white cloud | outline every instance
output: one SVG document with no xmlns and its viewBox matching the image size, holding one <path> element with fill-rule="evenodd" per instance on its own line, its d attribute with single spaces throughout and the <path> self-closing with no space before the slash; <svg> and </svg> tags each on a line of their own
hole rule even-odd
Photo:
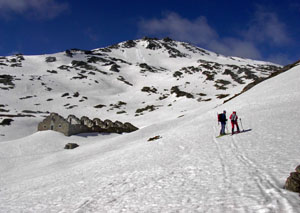
<svg viewBox="0 0 300 213">
<path fill-rule="evenodd" d="M 291 63 L 295 60 L 291 59 L 287 54 L 278 53 L 280 54 L 273 54 L 269 56 L 268 56 L 267 60 L 270 61 L 274 62 L 281 65 L 286 65 Z"/>
<path fill-rule="evenodd" d="M 24 14 L 33 14 L 38 17 L 41 18 L 53 18 L 57 16 L 68 8 L 68 4 L 64 3 L 59 3 L 54 0 L 0 0 L 0 13 L 2 13 L 2 16 L 10 16 L 11 13 Z"/>
<path fill-rule="evenodd" d="M 257 59 L 261 59 L 262 57 L 261 53 L 260 52 L 254 44 L 250 42 L 241 40 L 240 39 L 230 38 L 224 38 L 226 39 L 214 40 L 210 41 L 207 47 L 211 49 L 212 50 L 225 55 L 230 55 L 242 57 L 247 58 Z"/>
<path fill-rule="evenodd" d="M 286 25 L 281 21 L 280 21 L 278 17 L 275 13 L 271 12 L 265 11 L 261 8 L 257 8 L 259 9 L 255 12 L 254 18 L 250 21 L 249 28 L 243 33 L 246 39 L 251 41 L 260 42 L 266 42 L 273 45 L 284 45 L 290 43 L 291 41 L 286 29 Z"/>
<path fill-rule="evenodd" d="M 267 46 L 279 46 L 288 44 L 291 40 L 286 30 L 285 24 L 281 22 L 276 14 L 264 11 L 258 8 L 253 18 L 246 27 L 246 29 L 232 29 L 236 32 L 236 36 L 228 37 L 221 37 L 214 28 L 209 25 L 207 20 L 205 17 L 201 16 L 193 20 L 186 19 L 175 13 L 171 13 L 165 14 L 162 18 L 158 19 L 156 18 L 148 20 L 143 20 L 139 22 L 140 34 L 163 37 L 161 36 L 168 36 L 177 40 L 187 41 L 198 45 L 204 48 L 207 48 L 218 53 L 255 59 L 266 59 L 263 55 L 260 48 L 264 45 Z M 273 62 L 277 58 L 273 57 Z M 276 60 L 280 60 L 279 56 Z"/>
<path fill-rule="evenodd" d="M 161 19 L 143 20 L 139 23 L 140 31 L 143 33 L 154 35 L 167 35 L 175 39 L 189 41 L 194 43 L 201 44 L 205 43 L 217 37 L 217 34 L 213 28 L 211 28 L 207 22 L 206 18 L 202 16 L 192 21 L 181 17 L 175 13 L 169 13 Z"/>
</svg>

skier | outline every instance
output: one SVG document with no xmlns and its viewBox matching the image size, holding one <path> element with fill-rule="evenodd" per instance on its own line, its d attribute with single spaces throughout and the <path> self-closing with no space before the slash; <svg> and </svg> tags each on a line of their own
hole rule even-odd
<svg viewBox="0 0 300 213">
<path fill-rule="evenodd" d="M 233 111 L 233 112 L 230 116 L 231 123 L 232 127 L 232 136 L 234 133 L 234 127 L 236 124 L 237 129 L 237 133 L 239 133 L 240 132 L 238 124 L 238 116 L 237 116 L 235 111 Z"/>
<path fill-rule="evenodd" d="M 220 136 L 221 135 L 225 135 L 225 129 L 227 120 L 226 116 L 226 112 L 224 109 L 223 113 L 219 114 L 218 115 L 218 122 L 222 123 L 221 124 Z"/>
</svg>

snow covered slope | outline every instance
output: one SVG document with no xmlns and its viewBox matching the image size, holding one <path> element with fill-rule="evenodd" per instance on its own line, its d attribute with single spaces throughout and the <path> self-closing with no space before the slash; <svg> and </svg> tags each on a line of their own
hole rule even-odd
<svg viewBox="0 0 300 213">
<path fill-rule="evenodd" d="M 0 105 L 1 117 L 12 116 L 14 121 L 11 126 L 7 127 L 1 132 L 0 141 L 5 141 L 19 138 L 35 133 L 38 123 L 50 112 L 56 112 L 64 116 L 73 114 L 79 117 L 85 115 L 91 117 L 98 117 L 105 119 L 128 121 L 139 127 L 147 126 L 154 123 L 175 118 L 182 115 L 182 113 L 197 108 L 211 108 L 238 93 L 248 84 L 263 77 L 267 77 L 280 67 L 271 63 L 233 57 L 227 57 L 210 52 L 183 42 L 174 41 L 168 38 L 162 40 L 147 38 L 125 42 L 105 48 L 96 49 L 91 51 L 84 51 L 75 49 L 52 55 L 30 56 L 17 55 L 9 57 L 0 57 L 0 89 L 1 101 Z"/>
<path fill-rule="evenodd" d="M 103 113 L 107 116 L 112 113 L 145 126 L 139 130 L 130 134 L 94 135 L 82 135 L 66 137 L 59 133 L 49 131 L 39 132 L 11 141 L 0 142 L 0 212 L 279 212 L 299 212 L 300 206 L 299 195 L 284 190 L 283 186 L 288 175 L 300 162 L 299 156 L 300 144 L 298 140 L 300 94 L 299 90 L 300 66 L 298 65 L 288 71 L 261 83 L 227 103 L 214 108 L 221 100 L 214 98 L 207 102 L 199 102 L 194 99 L 169 95 L 160 109 L 134 117 L 134 103 L 142 100 L 155 102 L 158 95 L 150 93 L 146 95 L 136 89 L 134 93 L 130 93 L 130 87 L 120 87 L 120 97 L 128 98 L 130 104 L 125 105 L 128 113 L 116 114 L 116 109 Z M 219 127 L 216 120 L 216 114 L 224 109 L 228 112 L 236 110 L 242 121 L 242 127 L 246 132 L 236 135 L 217 138 Z M 166 84 L 166 88 L 170 88 L 174 80 L 172 76 L 162 75 L 154 80 L 157 73 L 147 73 L 148 78 L 135 74 L 123 76 L 135 84 L 154 86 L 161 80 L 160 89 Z M 90 95 L 86 101 L 77 103 L 76 97 L 68 100 L 78 104 L 72 112 L 95 115 L 92 107 L 80 108 L 94 96 Z M 106 92 L 110 91 L 113 99 L 118 101 L 117 84 L 109 84 L 113 87 L 105 87 Z M 73 150 L 63 150 L 63 145 L 69 142 L 79 143 L 79 147 Z M 26 116 L 17 122 L 30 126 L 25 128 L 29 133 L 31 128 Z M 51 87 L 54 95 L 56 88 L 70 87 L 61 78 L 63 86 Z M 78 82 L 80 95 L 84 91 L 92 92 Z M 7 101 L 5 109 L 15 110 L 9 106 L 21 107 Z M 110 96 L 99 98 L 94 102 L 100 104 L 100 100 L 109 100 Z M 48 98 L 35 93 L 38 101 Z M 147 141 L 155 136 L 160 136 L 158 140 Z M 196 85 L 191 76 L 191 85 Z M 112 50 L 122 52 L 122 48 Z M 63 103 L 57 101 L 58 108 Z M 5 135 L 10 127 L 5 127 Z M 128 68 L 128 73 L 135 71 Z M 47 103 L 39 105 L 46 107 Z M 132 79 L 139 79 L 135 83 Z M 234 91 L 238 85 L 230 90 Z M 119 75 L 124 71 L 120 69 Z M 68 110 L 61 111 L 66 114 Z M 144 40 L 137 43 L 143 44 Z M 166 76 L 165 80 L 161 76 Z M 169 102 L 172 106 L 168 107 Z"/>
</svg>

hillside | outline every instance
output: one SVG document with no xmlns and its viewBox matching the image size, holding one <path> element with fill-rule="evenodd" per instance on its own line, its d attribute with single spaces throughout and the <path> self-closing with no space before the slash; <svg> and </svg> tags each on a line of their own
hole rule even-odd
<svg viewBox="0 0 300 213">
<path fill-rule="evenodd" d="M 2 141 L 0 145 L 0 212 L 257 212 L 299 212 L 300 206 L 299 195 L 282 189 L 286 179 L 299 163 L 299 152 L 300 148 L 298 128 L 300 96 L 299 92 L 300 64 L 296 63 L 284 72 L 262 82 L 224 104 L 222 102 L 242 91 L 244 87 L 258 78 L 270 76 L 275 70 L 272 64 L 245 59 L 229 58 L 200 49 L 194 50 L 196 54 L 184 49 L 181 42 L 171 41 L 181 53 L 189 56 L 173 58 L 163 47 L 155 50 L 158 55 L 155 60 L 149 56 L 154 50 L 145 48 L 151 43 L 162 46 L 164 40 L 142 40 L 126 42 L 108 48 L 89 51 L 71 51 L 72 57 L 62 53 L 51 55 L 56 58 L 56 62 L 45 62 L 46 56 L 23 56 L 22 67 L 14 68 L 7 66 L 0 71 L 14 78 L 13 85 L 2 84 L 4 88 L 13 87 L 1 91 L 1 97 L 5 97 L 2 109 L 10 111 L 4 114 L 34 115 L 36 117 L 14 117 L 11 126 L 1 127 Z M 84 134 L 68 137 L 53 131 L 35 132 L 35 125 L 46 115 L 45 111 L 55 111 L 65 115 L 70 114 L 96 116 L 130 121 L 140 127 L 138 131 L 128 134 Z M 230 113 L 235 109 L 242 122 L 239 126 L 246 131 L 236 135 L 216 138 L 220 130 L 215 115 L 225 109 Z M 72 61 L 87 61 L 92 52 L 95 57 L 114 57 L 132 64 L 117 61 L 119 72 L 108 70 L 112 67 L 96 63 L 93 71 L 81 72 L 85 69 L 74 66 Z M 232 70 L 245 84 L 239 84 L 231 76 L 223 73 L 232 65 L 241 67 Z M 142 61 L 152 67 L 160 67 L 166 69 L 155 72 L 144 72 L 140 66 Z M 219 68 L 215 67 L 208 73 L 214 73 L 214 80 L 208 80 L 206 73 L 209 69 L 202 66 L 212 63 L 219 63 Z M 137 113 L 137 109 L 148 105 L 159 105 L 156 110 Z M 221 90 L 216 87 L 220 79 L 228 79 L 227 90 Z M 73 150 L 63 150 L 64 145 L 70 142 L 79 143 L 79 147 Z M 183 72 L 183 67 L 192 66 L 202 70 L 192 74 Z M 186 92 L 184 96 L 177 97 L 170 89 L 176 85 L 180 91 Z M 237 72 L 245 67 L 253 72 L 253 77 L 247 80 L 245 72 Z M 75 73 L 89 76 L 82 79 L 72 79 Z M 109 105 L 119 101 L 127 102 L 118 107 Z M 229 94 L 226 98 L 220 99 L 215 95 L 223 93 Z M 69 67 L 62 71 L 55 67 L 64 65 Z M 64 105 L 68 103 L 78 106 L 68 109 Z M 181 77 L 173 76 L 176 71 L 182 72 Z M 147 93 L 141 90 L 146 86 L 151 87 Z M 41 113 L 25 113 L 25 109 L 35 111 Z M 120 75 L 131 84 L 117 79 Z M 93 107 L 100 104 L 106 105 L 101 108 Z M 58 71 L 50 74 L 46 69 Z M 157 140 L 147 141 L 158 135 Z M 42 83 L 52 91 L 41 87 Z M 32 76 L 36 76 L 35 80 L 28 80 Z M 79 93 L 79 97 L 74 97 L 75 92 Z M 199 96 L 202 91 L 207 96 Z M 158 98 L 166 94 L 164 100 Z M 18 98 L 27 96 L 33 97 L 22 99 Z M 86 75 L 95 71 L 95 75 Z M 70 94 L 63 97 L 64 92 Z M 117 113 L 123 110 L 127 113 Z M 102 56 L 94 54 L 108 54 Z"/>
<path fill-rule="evenodd" d="M 1 133 L 0 141 L 6 141 L 26 136 L 36 132 L 37 124 L 50 112 L 56 112 L 64 116 L 71 114 L 78 116 L 100 117 L 102 119 L 129 121 L 140 127 L 147 126 L 158 122 L 172 119 L 182 115 L 186 112 L 200 107 L 204 110 L 212 108 L 239 93 L 250 83 L 269 76 L 278 70 L 280 66 L 265 62 L 233 57 L 227 57 L 199 48 L 187 43 L 175 41 L 168 38 L 161 40 L 148 38 L 144 38 L 139 40 L 123 42 L 106 48 L 101 48 L 89 51 L 75 49 L 51 55 L 29 56 L 18 55 L 6 57 L 0 57 L 0 88 L 1 102 L 0 109 L 2 118 L 10 117 L 14 120 L 9 127 L 5 127 L 5 131 Z M 15 129 L 19 129 L 17 135 Z"/>
</svg>

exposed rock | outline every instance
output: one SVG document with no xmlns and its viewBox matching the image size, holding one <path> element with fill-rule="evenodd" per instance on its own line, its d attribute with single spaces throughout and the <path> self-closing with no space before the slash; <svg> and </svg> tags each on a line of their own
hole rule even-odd
<svg viewBox="0 0 300 213">
<path fill-rule="evenodd" d="M 101 73 L 107 75 L 107 73 L 98 69 L 97 67 L 91 65 L 84 61 L 79 61 L 73 60 L 71 63 L 73 67 L 78 68 L 84 69 L 87 70 L 96 71 Z M 110 64 L 111 64 L 115 62 L 110 62 Z"/>
<path fill-rule="evenodd" d="M 121 111 L 116 112 L 116 114 L 123 114 L 127 113 L 127 112 L 123 110 Z"/>
<path fill-rule="evenodd" d="M 65 93 L 60 97 L 64 97 L 69 96 L 69 93 Z"/>
<path fill-rule="evenodd" d="M 300 173 L 300 165 L 298 166 L 297 166 L 295 170 L 296 170 L 297 173 Z"/>
<path fill-rule="evenodd" d="M 210 81 L 214 81 L 214 79 L 215 73 L 213 73 L 209 71 L 204 71 L 201 73 L 207 76 L 206 80 Z"/>
<path fill-rule="evenodd" d="M 159 135 L 152 137 L 148 139 L 148 142 L 160 139 L 161 138 L 163 138 Z"/>
<path fill-rule="evenodd" d="M 133 86 L 133 84 L 127 81 L 123 76 L 119 76 L 117 79 L 120 81 L 121 81 L 128 85 Z"/>
<path fill-rule="evenodd" d="M 92 56 L 88 58 L 87 62 L 90 63 L 95 63 L 99 62 L 104 63 L 110 62 L 110 61 L 104 58 L 95 56 Z"/>
<path fill-rule="evenodd" d="M 15 120 L 11 119 L 3 119 L 1 123 L 0 124 L 0 125 L 4 126 L 8 126 L 12 124 L 11 123 Z"/>
<path fill-rule="evenodd" d="M 71 51 L 72 50 L 66 50 L 65 52 L 66 56 L 71 57 L 73 57 L 73 55 Z"/>
<path fill-rule="evenodd" d="M 39 111 L 25 110 L 23 110 L 22 113 L 35 114 L 46 114 L 47 113 L 48 114 L 50 112 L 46 111 L 47 112 Z"/>
<path fill-rule="evenodd" d="M 114 44 L 108 47 L 110 49 L 119 49 L 120 47 L 120 45 L 118 44 Z"/>
<path fill-rule="evenodd" d="M 106 107 L 106 105 L 100 104 L 97 105 L 93 107 L 96 108 L 101 108 Z"/>
<path fill-rule="evenodd" d="M 226 86 L 230 84 L 231 84 L 231 82 L 221 79 L 219 79 L 215 81 L 216 83 L 214 86 L 219 90 L 225 90 L 228 88 Z"/>
<path fill-rule="evenodd" d="M 144 92 L 153 93 L 157 93 L 157 89 L 155 87 L 151 87 L 151 88 L 146 86 L 142 88 L 141 91 Z"/>
<path fill-rule="evenodd" d="M 222 99 L 227 97 L 231 94 L 218 94 L 216 95 L 218 99 Z"/>
<path fill-rule="evenodd" d="M 116 104 L 110 104 L 111 108 L 110 110 L 117 109 L 119 109 L 123 106 L 127 105 L 127 103 L 122 101 L 120 101 Z"/>
<path fill-rule="evenodd" d="M 52 57 L 48 56 L 50 57 L 46 57 L 45 61 L 48 63 L 55 62 L 56 61 L 56 57 Z"/>
<path fill-rule="evenodd" d="M 179 51 L 179 50 L 173 47 L 170 46 L 175 46 L 170 43 L 163 43 L 162 45 L 168 50 L 169 56 L 170 58 L 183 57 L 187 57 L 188 55 Z"/>
<path fill-rule="evenodd" d="M 125 48 L 131 48 L 136 46 L 136 42 L 132 41 L 134 40 L 129 40 L 127 41 L 123 44 L 124 49 Z"/>
<path fill-rule="evenodd" d="M 116 72 L 120 72 L 119 67 L 120 69 L 120 66 L 116 64 L 113 64 L 110 69 L 110 71 Z"/>
<path fill-rule="evenodd" d="M 73 97 L 79 97 L 80 93 L 79 95 L 79 92 L 75 92 L 73 95 Z"/>
<path fill-rule="evenodd" d="M 4 89 L 13 89 L 15 85 L 13 82 L 14 78 L 14 77 L 10 75 L 4 74 L 5 75 L 0 75 L 0 84 L 2 84 L 8 87 L 1 88 Z"/>
<path fill-rule="evenodd" d="M 0 117 L 11 117 L 9 118 L 18 117 L 36 117 L 33 115 L 23 114 L 17 113 L 19 114 L 0 114 Z"/>
<path fill-rule="evenodd" d="M 172 38 L 167 37 L 163 38 L 163 41 L 166 42 L 172 42 L 174 40 L 170 39 Z"/>
<path fill-rule="evenodd" d="M 147 105 L 146 107 L 142 108 L 136 110 L 136 113 L 140 113 L 139 114 L 145 111 L 149 111 L 150 112 L 156 110 L 155 106 L 156 107 L 157 106 L 151 105 Z"/>
<path fill-rule="evenodd" d="M 295 172 L 290 173 L 290 175 L 287 179 L 285 185 L 285 189 L 287 189 L 287 190 L 300 193 L 300 164 L 295 170 L 297 171 Z"/>
<path fill-rule="evenodd" d="M 56 74 L 59 73 L 55 70 L 48 70 L 46 71 L 52 74 Z"/>
<path fill-rule="evenodd" d="M 168 98 L 169 94 L 161 94 L 163 95 L 158 98 L 159 100 L 163 100 L 167 98 Z"/>
<path fill-rule="evenodd" d="M 62 65 L 57 68 L 59 69 L 69 71 L 70 71 L 70 70 L 72 67 L 66 65 Z"/>
<path fill-rule="evenodd" d="M 9 112 L 11 110 L 8 110 L 0 108 L 0 112 Z"/>
<path fill-rule="evenodd" d="M 66 108 L 67 109 L 71 109 L 79 106 L 77 105 L 73 105 Z"/>
<path fill-rule="evenodd" d="M 180 78 L 183 74 L 182 72 L 178 71 L 176 71 L 173 75 L 173 77 L 178 78 L 176 77 Z"/>
<path fill-rule="evenodd" d="M 78 76 L 75 76 L 71 78 L 71 80 L 74 79 L 87 79 L 87 76 L 83 75 L 79 73 Z"/>
<path fill-rule="evenodd" d="M 24 97 L 18 98 L 21 100 L 32 98 L 37 96 L 26 96 Z"/>
<path fill-rule="evenodd" d="M 158 72 L 152 68 L 152 67 L 145 63 L 140 63 L 142 64 L 138 64 L 140 65 L 138 66 L 142 68 L 141 73 L 143 73 L 147 71 L 155 73 L 156 72 Z"/>
<path fill-rule="evenodd" d="M 224 70 L 223 75 L 230 75 L 233 80 L 240 84 L 245 84 L 245 83 L 239 76 L 229 69 L 225 69 L 225 72 Z"/>
<path fill-rule="evenodd" d="M 175 93 L 176 95 L 176 97 L 182 97 L 184 96 L 188 98 L 194 98 L 194 96 L 192 94 L 182 91 L 177 87 L 179 86 L 173 86 L 171 89 L 171 94 Z"/>
<path fill-rule="evenodd" d="M 132 63 L 130 63 L 122 59 L 112 57 L 108 57 L 113 61 L 123 63 L 128 65 L 132 65 Z"/>
<path fill-rule="evenodd" d="M 75 143 L 69 143 L 65 145 L 64 149 L 73 149 L 79 147 L 79 145 Z"/>
</svg>

